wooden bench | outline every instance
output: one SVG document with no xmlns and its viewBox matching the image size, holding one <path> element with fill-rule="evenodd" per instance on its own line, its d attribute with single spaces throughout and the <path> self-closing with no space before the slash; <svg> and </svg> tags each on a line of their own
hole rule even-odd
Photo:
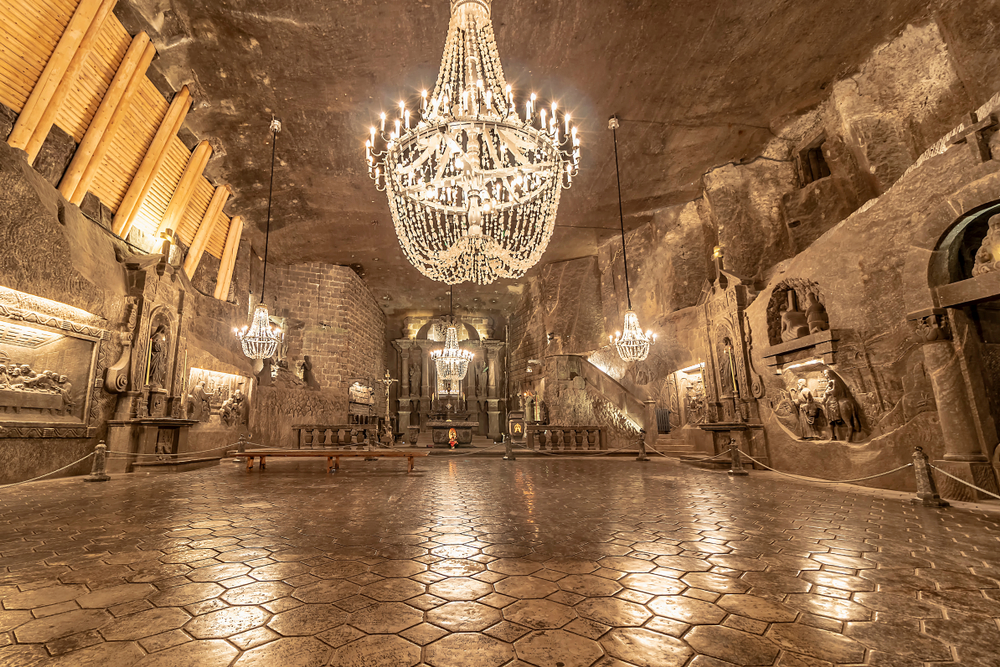
<svg viewBox="0 0 1000 667">
<path fill-rule="evenodd" d="M 340 470 L 340 458 L 407 458 L 408 462 L 407 473 L 414 471 L 414 457 L 426 457 L 430 452 L 426 450 L 406 451 L 378 450 L 374 451 L 360 450 L 309 450 L 287 449 L 257 449 L 235 454 L 237 458 L 247 458 L 247 472 L 253 469 L 253 462 L 255 458 L 260 458 L 260 471 L 265 470 L 267 457 L 327 457 L 327 472 Z"/>
</svg>

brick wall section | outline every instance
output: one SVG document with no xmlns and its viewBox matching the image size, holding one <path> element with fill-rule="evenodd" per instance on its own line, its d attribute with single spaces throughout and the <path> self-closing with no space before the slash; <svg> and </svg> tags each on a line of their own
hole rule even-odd
<svg viewBox="0 0 1000 667">
<path fill-rule="evenodd" d="M 315 375 L 323 389 L 343 392 L 346 408 L 347 380 L 356 378 L 380 379 L 385 373 L 384 348 L 386 317 L 366 284 L 348 267 L 316 263 L 308 263 L 276 268 L 268 276 L 268 303 L 276 303 L 275 314 L 290 319 L 286 328 L 289 368 L 294 369 L 306 355 L 311 358 Z M 384 414 L 384 401 L 378 400 L 378 414 Z"/>
</svg>

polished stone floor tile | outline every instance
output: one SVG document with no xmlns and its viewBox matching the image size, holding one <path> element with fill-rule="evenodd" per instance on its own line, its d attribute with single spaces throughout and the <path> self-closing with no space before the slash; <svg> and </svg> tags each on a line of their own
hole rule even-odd
<svg viewBox="0 0 1000 667">
<path fill-rule="evenodd" d="M 0 490 L 0 666 L 180 667 L 273 665 L 283 667 L 933 667 L 996 667 L 1000 636 L 1000 510 L 923 509 L 896 495 L 849 487 L 822 488 L 757 472 L 742 480 L 661 460 L 642 466 L 626 460 L 430 460 L 411 476 L 382 463 L 329 476 L 307 462 L 277 461 L 263 474 L 232 465 L 164 477 L 117 476 L 105 486 L 65 480 Z"/>
</svg>

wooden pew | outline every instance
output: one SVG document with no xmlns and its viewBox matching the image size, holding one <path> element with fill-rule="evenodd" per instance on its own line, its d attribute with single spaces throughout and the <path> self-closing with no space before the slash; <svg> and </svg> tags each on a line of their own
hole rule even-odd
<svg viewBox="0 0 1000 667">
<path fill-rule="evenodd" d="M 277 449 L 256 449 L 235 454 L 236 458 L 247 458 L 247 472 L 253 469 L 253 462 L 256 457 L 260 460 L 260 470 L 264 471 L 266 467 L 266 459 L 274 457 L 325 457 L 327 461 L 327 472 L 340 470 L 340 458 L 407 458 L 408 462 L 407 474 L 414 470 L 414 457 L 426 457 L 430 452 L 426 450 L 405 451 L 385 450 L 325 450 Z"/>
</svg>

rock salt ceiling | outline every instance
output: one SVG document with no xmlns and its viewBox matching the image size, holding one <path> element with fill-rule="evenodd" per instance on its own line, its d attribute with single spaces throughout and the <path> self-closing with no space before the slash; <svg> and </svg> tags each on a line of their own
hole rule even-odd
<svg viewBox="0 0 1000 667">
<path fill-rule="evenodd" d="M 809 109 L 827 96 L 827 86 L 855 70 L 878 44 L 933 7 L 929 0 L 828 0 L 820 3 L 789 0 L 581 0 L 493 0 L 493 16 L 500 53 L 508 79 L 522 96 L 533 90 L 570 108 L 583 136 L 583 167 L 574 187 L 563 195 L 555 235 L 541 263 L 595 254 L 598 243 L 618 232 L 617 205 L 609 115 L 618 114 L 626 226 L 632 228 L 648 219 L 653 210 L 699 197 L 701 176 L 715 166 L 756 158 L 782 120 Z M 364 168 L 364 139 L 377 114 L 404 96 L 434 85 L 450 17 L 448 0 L 300 0 L 296 1 L 132 0 L 118 12 L 137 29 L 151 29 L 160 54 L 156 64 L 174 89 L 188 83 L 197 101 L 186 127 L 220 147 L 207 172 L 215 180 L 232 184 L 236 196 L 228 209 L 246 216 L 250 238 L 262 253 L 270 152 L 268 126 L 272 114 L 282 120 L 270 259 L 282 263 L 310 261 L 362 265 L 367 282 L 389 311 L 440 306 L 449 287 L 422 277 L 404 258 L 395 236 L 385 195 L 375 190 Z M 456 292 L 458 306 L 508 311 L 516 301 L 519 284 L 508 281 L 486 286 L 461 285 Z"/>
</svg>

